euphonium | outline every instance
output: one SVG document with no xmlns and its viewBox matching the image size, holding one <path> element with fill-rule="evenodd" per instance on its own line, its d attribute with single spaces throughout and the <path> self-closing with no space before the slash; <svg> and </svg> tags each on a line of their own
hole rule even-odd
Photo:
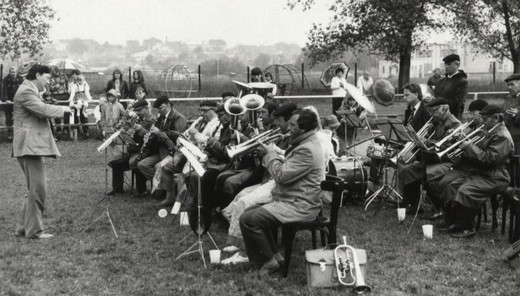
<svg viewBox="0 0 520 296">
<path fill-rule="evenodd" d="M 227 153 L 230 159 L 236 158 L 238 156 L 246 154 L 251 150 L 257 147 L 261 142 L 265 144 L 271 143 L 281 139 L 290 135 L 289 133 L 285 134 L 280 134 L 280 128 L 273 130 L 269 130 L 250 139 L 240 144 L 234 146 L 230 146 L 226 148 Z"/>
<path fill-rule="evenodd" d="M 335 248 L 334 253 L 335 261 L 338 277 L 338 281 L 342 284 L 348 286 L 354 286 L 354 292 L 357 294 L 362 294 L 366 292 L 370 292 L 371 288 L 365 283 L 363 275 L 361 271 L 360 265 L 354 248 L 348 245 L 346 241 L 346 236 L 343 236 L 344 245 L 339 245 Z"/>
<path fill-rule="evenodd" d="M 241 98 L 240 99 L 240 103 L 243 108 L 248 112 L 249 122 L 250 126 L 255 127 L 257 126 L 257 123 L 259 115 L 259 110 L 263 107 L 265 103 L 265 99 L 261 96 L 257 94 L 248 94 Z"/>
<path fill-rule="evenodd" d="M 225 111 L 231 116 L 231 128 L 235 130 L 237 130 L 239 121 L 241 115 L 243 115 L 246 111 L 245 107 L 242 106 L 241 103 L 240 99 L 236 98 L 231 98 L 225 102 L 224 107 Z"/>
<path fill-rule="evenodd" d="M 395 165 L 399 161 L 405 164 L 410 163 L 414 158 L 418 151 L 416 144 L 413 142 L 407 142 L 402 150 L 398 153 L 396 157 L 392 158 L 391 160 Z M 429 129 L 432 125 L 431 123 L 432 119 L 431 117 L 417 133 L 418 137 L 423 138 L 431 138 L 434 132 L 428 135 Z"/>
</svg>

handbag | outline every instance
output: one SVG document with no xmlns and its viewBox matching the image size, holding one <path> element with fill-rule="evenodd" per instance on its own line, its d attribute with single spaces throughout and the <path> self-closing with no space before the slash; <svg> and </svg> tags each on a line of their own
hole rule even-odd
<svg viewBox="0 0 520 296">
<path fill-rule="evenodd" d="M 307 285 L 311 287 L 319 287 L 319 288 L 340 286 L 342 285 L 338 280 L 338 276 L 335 261 L 334 250 L 324 248 L 305 251 Z M 355 249 L 357 258 L 358 258 L 363 276 L 365 278 L 366 251 L 362 249 Z"/>
</svg>

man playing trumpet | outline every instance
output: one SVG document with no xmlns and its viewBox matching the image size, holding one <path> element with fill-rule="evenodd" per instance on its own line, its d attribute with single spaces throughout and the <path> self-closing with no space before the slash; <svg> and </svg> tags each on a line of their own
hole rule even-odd
<svg viewBox="0 0 520 296">
<path fill-rule="evenodd" d="M 507 84 L 510 95 L 506 97 L 502 106 L 502 109 L 504 113 L 504 120 L 506 125 L 510 132 L 514 142 L 514 154 L 520 154 L 520 116 L 518 108 L 520 107 L 520 74 L 514 74 L 504 79 Z"/>
<path fill-rule="evenodd" d="M 438 229 L 458 238 L 471 237 L 476 233 L 474 227 L 474 218 L 486 200 L 493 195 L 501 192 L 507 188 L 510 178 L 506 165 L 508 161 L 508 156 L 513 149 L 513 142 L 510 134 L 504 124 L 504 116 L 500 107 L 495 105 L 488 105 L 479 113 L 482 117 L 484 135 L 479 138 L 465 138 L 458 147 L 462 154 L 460 160 L 455 163 L 453 167 L 436 185 L 438 197 L 444 201 L 445 223 Z"/>
</svg>

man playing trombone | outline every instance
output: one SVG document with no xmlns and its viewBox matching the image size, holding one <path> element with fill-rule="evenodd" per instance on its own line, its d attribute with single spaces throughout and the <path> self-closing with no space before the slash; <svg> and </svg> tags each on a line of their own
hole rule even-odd
<svg viewBox="0 0 520 296">
<path fill-rule="evenodd" d="M 481 112 L 483 125 L 478 129 L 461 140 L 444 152 L 450 152 L 454 155 L 460 154 L 461 158 L 454 165 L 452 170 L 448 171 L 444 177 L 436 184 L 438 198 L 442 198 L 444 202 L 445 222 L 438 230 L 446 232 L 457 238 L 463 238 L 475 235 L 474 220 L 476 215 L 488 198 L 506 189 L 511 179 L 506 168 L 509 154 L 513 151 L 513 142 L 510 134 L 504 124 L 504 116 L 500 107 L 495 105 L 487 105 Z M 476 134 L 481 131 L 480 135 Z"/>
</svg>

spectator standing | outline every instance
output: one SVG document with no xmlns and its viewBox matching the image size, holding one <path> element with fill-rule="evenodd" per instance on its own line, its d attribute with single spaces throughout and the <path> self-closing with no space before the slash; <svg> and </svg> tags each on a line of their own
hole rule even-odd
<svg viewBox="0 0 520 296">
<path fill-rule="evenodd" d="M 14 67 L 9 68 L 9 73 L 3 80 L 3 85 L 2 102 L 13 102 L 14 97 L 19 87 L 23 81 L 23 78 L 17 73 L 17 69 Z M 13 126 L 13 104 L 3 104 L 1 106 L 5 114 L 6 120 L 6 126 L 11 127 Z M 13 137 L 13 133 L 12 129 L 8 129 L 8 140 L 12 140 Z"/>
<path fill-rule="evenodd" d="M 147 96 L 149 95 L 148 91 L 146 87 L 144 76 L 141 70 L 137 70 L 133 72 L 133 81 L 130 85 L 130 92 L 128 96 L 129 98 L 136 99 L 135 93 L 138 87 L 141 87 L 144 91 Z"/>
<path fill-rule="evenodd" d="M 363 70 L 363 76 L 359 77 L 357 81 L 357 86 L 365 95 L 369 94 L 372 86 L 374 82 L 372 78 L 371 76 L 370 78 L 369 72 L 365 70 L 364 72 Z"/>
<path fill-rule="evenodd" d="M 435 68 L 433 72 L 433 76 L 432 76 L 428 79 L 427 84 L 432 90 L 434 90 L 437 84 L 442 78 L 441 74 L 441 70 L 439 68 Z"/>
<path fill-rule="evenodd" d="M 90 93 L 90 88 L 83 75 L 78 75 L 76 79 L 76 83 L 73 84 L 69 99 L 69 104 L 74 110 L 74 123 L 87 123 L 88 119 L 86 111 L 88 104 L 92 99 Z M 89 137 L 88 127 L 84 126 L 81 129 L 86 137 Z"/>
<path fill-rule="evenodd" d="M 113 70 L 113 75 L 112 80 L 108 81 L 106 89 L 107 92 L 112 89 L 115 89 L 117 94 L 118 93 L 121 99 L 126 99 L 128 96 L 129 90 L 128 85 L 126 81 L 124 81 L 122 72 L 118 69 Z"/>
<path fill-rule="evenodd" d="M 344 70 L 341 68 L 337 68 L 335 71 L 335 75 L 331 80 L 330 87 L 332 91 L 332 95 L 334 96 L 332 104 L 333 112 L 334 113 L 336 112 L 341 105 L 342 102 L 344 97 L 346 96 L 347 92 L 345 89 L 345 87 L 347 83 L 346 79 L 344 76 Z"/>
</svg>

